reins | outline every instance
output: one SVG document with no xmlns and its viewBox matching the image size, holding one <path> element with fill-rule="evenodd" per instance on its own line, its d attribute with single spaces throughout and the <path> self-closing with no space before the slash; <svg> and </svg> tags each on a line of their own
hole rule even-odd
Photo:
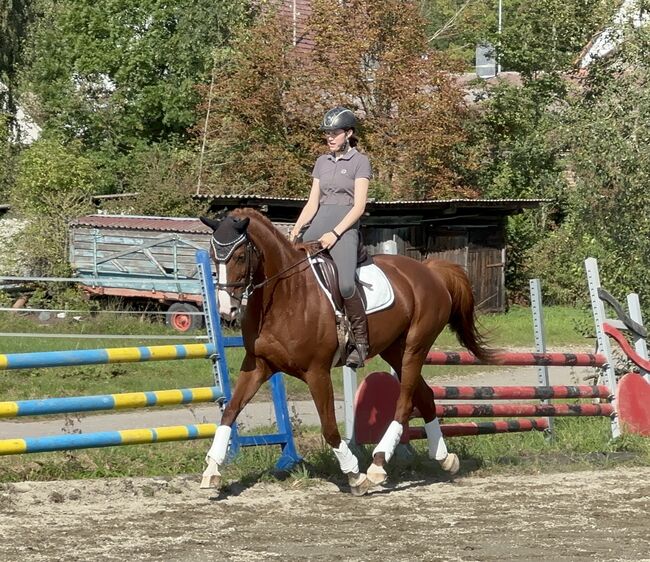
<svg viewBox="0 0 650 562">
<path fill-rule="evenodd" d="M 321 248 L 312 254 L 307 253 L 306 256 L 290 266 L 257 284 L 250 286 L 250 291 L 247 290 L 247 296 L 249 296 L 256 290 L 264 286 L 271 281 L 281 276 L 288 271 L 292 269 L 305 262 L 311 258 L 316 256 L 325 251 L 325 248 Z"/>
</svg>

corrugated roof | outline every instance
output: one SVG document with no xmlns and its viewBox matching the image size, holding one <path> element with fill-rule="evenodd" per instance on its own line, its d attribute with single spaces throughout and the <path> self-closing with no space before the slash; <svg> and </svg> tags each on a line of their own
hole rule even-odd
<svg viewBox="0 0 650 562">
<path fill-rule="evenodd" d="M 410 200 L 382 201 L 368 200 L 368 207 L 398 207 L 403 206 L 429 208 L 443 207 L 452 205 L 461 207 L 474 206 L 490 207 L 507 205 L 509 206 L 533 207 L 545 203 L 552 203 L 552 199 L 479 199 L 458 199 Z M 255 202 L 261 204 L 267 203 L 274 204 L 289 204 L 306 202 L 308 198 L 298 197 L 286 197 L 264 196 L 252 194 L 226 194 L 222 195 L 200 194 L 192 197 L 202 200 L 211 200 L 239 204 L 245 204 Z"/>
<path fill-rule="evenodd" d="M 158 217 L 135 216 L 115 215 L 88 215 L 76 219 L 70 222 L 71 227 L 78 227 L 82 226 L 87 227 L 110 228 L 112 227 L 151 231 L 162 231 L 192 233 L 209 233 L 212 231 L 197 218 L 180 218 Z"/>
</svg>

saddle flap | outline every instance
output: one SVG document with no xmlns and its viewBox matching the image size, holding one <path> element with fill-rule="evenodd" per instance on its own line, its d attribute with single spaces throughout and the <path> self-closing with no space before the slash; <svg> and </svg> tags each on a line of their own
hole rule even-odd
<svg viewBox="0 0 650 562">
<path fill-rule="evenodd" d="M 395 299 L 391 284 L 385 274 L 373 262 L 357 269 L 356 285 L 363 302 L 367 315 L 390 307 Z M 336 311 L 343 314 L 343 299 L 339 290 L 336 264 L 328 254 L 322 253 L 317 257 L 311 258 L 310 263 L 316 279 Z"/>
<path fill-rule="evenodd" d="M 318 259 L 311 259 L 314 272 L 318 278 L 321 285 L 329 294 L 336 310 L 343 311 L 343 299 L 339 290 L 337 266 L 329 254 L 321 253 Z"/>
</svg>

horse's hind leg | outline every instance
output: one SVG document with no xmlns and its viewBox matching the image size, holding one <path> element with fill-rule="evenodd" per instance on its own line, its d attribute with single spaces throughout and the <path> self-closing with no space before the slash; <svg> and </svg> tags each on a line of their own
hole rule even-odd
<svg viewBox="0 0 650 562">
<path fill-rule="evenodd" d="M 373 461 L 367 472 L 368 479 L 375 485 L 381 484 L 388 478 L 384 467 L 390 460 L 401 438 L 404 426 L 407 422 L 413 410 L 413 395 L 417 388 L 417 383 L 428 348 L 416 349 L 405 349 L 400 360 L 397 356 L 397 351 L 404 347 L 396 343 L 393 349 L 382 355 L 400 375 L 400 392 L 396 408 L 394 421 L 390 424 L 380 441 L 373 451 Z"/>
<path fill-rule="evenodd" d="M 353 495 L 364 495 L 370 487 L 366 475 L 360 472 L 357 458 L 350 450 L 346 442 L 341 439 L 336 421 L 333 390 L 329 370 L 317 371 L 312 370 L 308 372 L 305 378 L 308 385 L 318 412 L 321 423 L 322 434 L 326 442 L 330 445 L 339 463 L 342 472 L 348 476 L 348 480 Z"/>
<path fill-rule="evenodd" d="M 457 455 L 453 453 L 448 453 L 436 413 L 436 407 L 433 392 L 421 375 L 420 376 L 413 397 L 413 404 L 418 409 L 422 416 L 425 423 L 425 430 L 428 442 L 428 453 L 430 458 L 438 461 L 442 469 L 453 475 L 458 472 L 460 464 Z"/>
</svg>

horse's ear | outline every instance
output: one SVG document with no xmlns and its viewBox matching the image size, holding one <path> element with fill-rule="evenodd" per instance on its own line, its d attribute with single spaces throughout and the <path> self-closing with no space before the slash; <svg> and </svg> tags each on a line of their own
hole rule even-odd
<svg viewBox="0 0 650 562">
<path fill-rule="evenodd" d="M 250 222 L 250 218 L 246 217 L 246 218 L 240 220 L 234 223 L 233 227 L 234 225 L 235 230 L 241 234 L 243 234 L 246 230 Z"/>
<path fill-rule="evenodd" d="M 201 216 L 203 217 L 199 217 L 202 223 L 209 227 L 210 228 L 214 231 L 216 231 L 220 223 L 220 220 L 212 219 L 205 217 Z"/>
</svg>

